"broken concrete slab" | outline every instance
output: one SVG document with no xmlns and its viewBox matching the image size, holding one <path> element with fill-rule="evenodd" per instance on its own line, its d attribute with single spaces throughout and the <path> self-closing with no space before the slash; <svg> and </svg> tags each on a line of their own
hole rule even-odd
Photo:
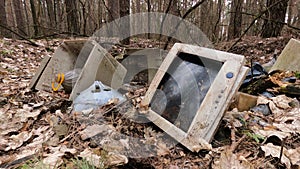
<svg viewBox="0 0 300 169">
<path fill-rule="evenodd" d="M 271 72 L 275 70 L 292 71 L 299 72 L 300 70 L 300 41 L 292 38 L 285 47 L 284 49 L 273 66 L 272 67 L 270 71 Z"/>
<path fill-rule="evenodd" d="M 149 107 L 146 117 L 172 137 L 192 151 L 196 152 L 202 149 L 208 149 L 212 148 L 209 144 L 231 99 L 237 90 L 246 74 L 248 69 L 242 66 L 244 62 L 244 57 L 240 55 L 232 54 L 202 47 L 176 43 L 170 51 L 160 67 L 151 83 L 147 92 L 145 98 L 142 102 L 142 108 Z M 164 86 L 168 86 L 168 79 L 175 79 L 174 85 L 170 87 L 170 90 L 164 90 Z M 200 78 L 199 80 L 198 75 L 193 75 L 195 69 L 198 69 Z M 176 97 L 180 99 L 179 103 L 172 104 L 172 99 L 176 101 Z M 155 99 L 159 101 L 158 107 L 155 108 Z M 182 125 L 183 120 L 187 120 L 186 125 Z M 184 80 L 181 79 L 180 72 L 183 72 L 182 76 Z M 169 108 L 171 113 L 165 113 Z M 175 120 L 169 117 L 175 115 Z M 169 96 L 171 92 L 176 93 Z M 191 83 L 195 84 L 192 88 Z M 197 89 L 190 91 L 191 88 Z M 191 79 L 185 79 L 186 76 Z M 178 107 L 173 109 L 174 105 Z M 192 111 L 188 110 L 192 107 Z"/>
</svg>

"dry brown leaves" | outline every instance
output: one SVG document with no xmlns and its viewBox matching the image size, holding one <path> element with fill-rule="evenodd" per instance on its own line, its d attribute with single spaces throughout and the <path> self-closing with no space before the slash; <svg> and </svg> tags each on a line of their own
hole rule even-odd
<svg viewBox="0 0 300 169">
<path fill-rule="evenodd" d="M 1 38 L 0 43 L 0 82 L 0 168 L 18 167 L 30 159 L 38 158 L 46 165 L 52 168 L 64 166 L 64 162 L 77 157 L 86 159 L 92 165 L 99 167 L 122 165 L 118 168 L 138 167 L 173 168 L 226 168 L 230 167 L 243 168 L 252 168 L 299 167 L 300 125 L 299 107 L 295 107 L 297 99 L 281 95 L 268 99 L 260 96 L 258 104 L 269 104 L 272 114 L 265 116 L 257 112 L 240 112 L 233 110 L 227 113 L 220 128 L 213 141 L 213 150 L 209 152 L 192 153 L 179 144 L 166 141 L 162 131 L 152 124 L 146 121 L 143 115 L 139 114 L 140 104 L 147 89 L 144 87 L 128 90 L 127 95 L 129 101 L 121 105 L 114 101 L 96 110 L 88 110 L 82 113 L 76 112 L 70 115 L 68 107 L 71 105 L 65 100 L 67 97 L 58 93 L 32 92 L 27 87 L 44 55 L 52 55 L 52 51 L 48 51 L 43 47 L 33 47 L 22 41 L 17 41 Z M 265 40 L 256 39 L 257 43 L 243 42 L 236 50 L 247 53 L 248 58 L 255 54 L 257 60 L 269 59 L 276 49 L 281 50 L 286 42 L 285 38 Z M 53 40 L 48 43 L 44 41 L 37 42 L 54 49 L 62 40 Z M 132 47 L 154 47 L 153 42 L 137 43 Z M 133 154 L 141 150 L 141 144 L 144 149 L 135 155 L 148 158 L 128 158 L 127 154 Z M 107 123 L 98 123 L 102 120 Z"/>
<path fill-rule="evenodd" d="M 284 95 L 278 95 L 278 96 L 270 98 L 259 96 L 257 103 L 257 105 L 262 104 L 268 104 L 272 112 L 272 114 L 265 116 L 259 112 L 253 112 L 249 111 L 239 112 L 235 109 L 226 113 L 224 120 L 229 122 L 228 126 L 236 133 L 247 135 L 249 139 L 257 140 L 255 141 L 258 143 L 255 148 L 253 146 L 253 150 L 260 152 L 260 151 L 264 152 L 264 157 L 272 157 L 277 159 L 277 162 L 280 159 L 281 164 L 284 164 L 286 168 L 291 168 L 291 166 L 300 167 L 299 160 L 295 160 L 295 157 L 300 157 L 300 153 L 298 149 L 300 142 L 300 108 L 291 106 L 293 102 L 298 102 L 298 100 L 293 98 L 288 97 Z M 238 152 L 235 154 L 242 157 L 245 154 L 249 153 L 253 155 L 256 152 L 249 151 L 245 151 L 242 146 L 251 146 L 244 143 L 237 148 Z M 261 167 L 266 167 L 268 165 L 260 164 Z M 255 159 L 248 158 L 248 162 Z M 281 153 L 281 149 L 283 150 Z M 222 153 L 221 158 L 222 160 Z"/>
</svg>

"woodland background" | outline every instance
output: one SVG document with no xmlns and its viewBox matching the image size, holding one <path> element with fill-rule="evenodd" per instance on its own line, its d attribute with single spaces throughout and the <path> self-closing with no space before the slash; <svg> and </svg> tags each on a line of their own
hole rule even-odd
<svg viewBox="0 0 300 169">
<path fill-rule="evenodd" d="M 9 38 L 41 38 L 71 36 L 89 36 L 99 29 L 106 23 L 123 16 L 141 12 L 160 12 L 169 13 L 186 19 L 198 26 L 209 38 L 213 42 L 217 42 L 236 38 L 242 35 L 257 36 L 262 36 L 263 38 L 279 36 L 284 25 L 295 30 L 300 30 L 300 5 L 299 0 L 202 0 L 125 0 L 0 0 L 0 35 Z M 133 21 L 129 24 L 148 24 L 146 23 L 133 23 Z"/>
</svg>

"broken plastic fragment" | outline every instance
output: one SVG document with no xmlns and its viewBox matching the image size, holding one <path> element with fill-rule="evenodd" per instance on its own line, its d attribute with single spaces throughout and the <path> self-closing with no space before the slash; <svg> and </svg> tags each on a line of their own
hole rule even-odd
<svg viewBox="0 0 300 169">
<path fill-rule="evenodd" d="M 96 108 L 108 103 L 109 100 L 116 98 L 120 101 L 118 102 L 122 102 L 126 100 L 124 96 L 118 92 L 103 84 L 99 81 L 95 81 L 91 86 L 82 92 L 81 92 L 79 96 L 75 98 L 74 102 L 74 110 L 79 112 L 85 110 L 93 108 Z"/>
</svg>

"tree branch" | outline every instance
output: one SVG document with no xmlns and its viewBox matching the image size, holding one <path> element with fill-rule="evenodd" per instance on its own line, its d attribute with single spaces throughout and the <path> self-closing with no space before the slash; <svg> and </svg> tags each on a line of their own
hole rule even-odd
<svg viewBox="0 0 300 169">
<path fill-rule="evenodd" d="M 241 41 L 241 40 L 250 29 L 255 23 L 257 19 L 258 20 L 260 18 L 273 7 L 282 2 L 283 1 L 285 0 L 280 0 L 276 2 L 263 11 L 253 19 L 253 20 L 247 28 L 243 33 L 238 39 L 239 40 L 236 40 L 233 44 L 227 51 L 233 50 L 232 49 L 239 41 Z"/>
<path fill-rule="evenodd" d="M 300 28 L 293 26 L 285 22 L 283 22 L 276 20 L 271 19 L 263 17 L 261 17 L 261 19 L 266 20 L 277 23 L 282 24 L 288 26 L 288 27 L 293 29 L 298 30 L 300 31 Z M 251 16 L 255 16 L 257 15 L 245 12 L 242 12 L 242 14 Z"/>
<path fill-rule="evenodd" d="M 113 21 L 112 21 L 115 25 L 116 27 L 117 25 L 118 31 L 120 31 L 120 27 L 116 22 L 115 20 L 117 19 L 113 17 L 112 12 L 108 7 L 105 2 L 105 0 L 102 0 L 104 6 L 108 12 L 111 18 L 113 18 Z"/>
<path fill-rule="evenodd" d="M 189 14 L 203 3 L 207 0 L 200 0 L 202 1 L 198 1 L 195 5 L 188 9 L 186 13 L 183 15 L 182 20 L 180 20 L 179 24 L 178 22 L 175 28 L 175 31 L 172 32 L 170 36 L 169 36 L 167 41 L 164 47 L 165 51 L 166 50 L 168 45 L 170 42 L 172 37 L 176 32 L 178 28 L 185 18 L 187 18 L 187 17 Z"/>
<path fill-rule="evenodd" d="M 34 39 L 41 39 L 55 36 L 60 35 L 75 35 L 79 37 L 90 37 L 84 34 L 81 34 L 69 32 L 59 32 L 57 33 L 53 32 L 55 33 L 43 35 L 34 37 Z"/>
<path fill-rule="evenodd" d="M 39 45 L 33 41 L 20 34 L 13 30 L 1 24 L 0 23 L 0 27 L 1 27 L 7 30 L 21 38 L 23 40 L 25 40 L 29 42 L 29 44 L 30 44 L 36 47 L 37 47 L 41 46 Z"/>
<path fill-rule="evenodd" d="M 171 8 L 171 5 L 173 0 L 169 0 L 169 3 L 165 12 L 162 22 L 160 26 L 160 30 L 159 41 L 160 41 L 162 36 L 162 32 L 164 24 L 166 17 L 169 12 Z"/>
</svg>

